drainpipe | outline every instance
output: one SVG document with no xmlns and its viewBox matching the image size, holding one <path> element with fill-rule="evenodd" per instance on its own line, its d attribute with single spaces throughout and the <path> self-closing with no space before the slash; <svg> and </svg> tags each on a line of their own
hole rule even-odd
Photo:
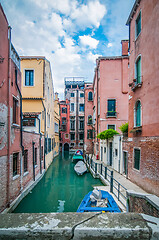
<svg viewBox="0 0 159 240">
<path fill-rule="evenodd" d="M 45 121 L 44 126 L 44 169 L 46 169 L 46 164 L 45 160 L 46 154 L 45 150 L 46 142 L 46 108 L 45 108 L 43 100 L 42 99 L 42 104 L 44 109 L 45 115 L 45 119 L 44 123 Z"/>
<path fill-rule="evenodd" d="M 33 179 L 35 182 L 35 153 L 34 148 L 35 142 L 32 142 L 32 146 L 33 152 L 32 150 L 33 154 Z"/>
<path fill-rule="evenodd" d="M 7 90 L 8 88 L 7 97 L 8 114 L 7 118 L 8 128 L 8 133 L 7 150 L 7 186 L 6 197 L 7 207 L 10 207 L 10 140 L 11 142 L 10 135 L 11 128 L 10 109 L 10 91 L 11 75 L 11 59 L 10 55 L 11 49 L 11 27 L 8 27 L 8 37 L 9 35 L 8 42 L 8 73 Z"/>
<path fill-rule="evenodd" d="M 41 136 L 40 125 L 40 121 L 39 117 L 37 118 L 39 122 L 39 135 L 40 133 L 39 143 L 40 157 L 40 174 L 42 174 L 42 166 L 41 162 L 42 158 L 41 151 Z"/>
<path fill-rule="evenodd" d="M 19 86 L 18 87 L 17 76 L 18 72 L 16 68 L 15 71 L 15 80 L 16 86 L 18 90 L 20 97 L 20 141 L 22 152 L 21 156 L 20 157 L 20 172 L 21 180 L 20 185 L 21 183 L 21 189 L 20 191 L 24 190 L 23 189 L 22 180 L 23 182 L 22 171 L 23 159 L 24 153 L 23 138 L 23 134 L 22 127 L 23 121 L 22 117 L 23 119 L 22 106 L 22 96 Z"/>
<path fill-rule="evenodd" d="M 120 174 L 120 169 L 121 155 L 121 135 L 119 138 L 119 162 L 118 171 Z"/>
</svg>

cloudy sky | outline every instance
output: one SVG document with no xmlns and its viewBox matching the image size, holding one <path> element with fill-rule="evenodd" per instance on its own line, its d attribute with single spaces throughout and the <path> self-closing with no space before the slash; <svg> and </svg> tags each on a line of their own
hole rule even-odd
<svg viewBox="0 0 159 240">
<path fill-rule="evenodd" d="M 94 74 L 95 61 L 98 56 L 106 56 L 121 55 L 121 39 L 128 39 L 128 28 L 125 24 L 135 0 L 0 0 L 6 15 L 9 23 L 12 28 L 12 41 L 19 55 L 33 56 L 36 55 L 45 56 L 51 63 L 54 86 L 54 90 L 58 92 L 61 100 L 63 98 L 64 84 L 64 77 L 84 77 L 86 81 L 92 82 Z"/>
</svg>

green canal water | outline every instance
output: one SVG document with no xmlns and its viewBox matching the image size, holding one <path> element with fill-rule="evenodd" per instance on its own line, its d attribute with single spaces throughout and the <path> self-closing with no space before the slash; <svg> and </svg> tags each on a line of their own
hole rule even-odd
<svg viewBox="0 0 159 240">
<path fill-rule="evenodd" d="M 87 173 L 82 176 L 77 175 L 74 170 L 74 163 L 72 163 L 72 155 L 66 153 L 63 157 L 60 155 L 56 157 L 44 176 L 41 180 L 35 187 L 20 203 L 14 211 L 14 213 L 36 213 L 59 212 L 76 212 L 79 205 L 84 196 L 90 191 L 93 190 L 93 186 L 103 185 L 99 179 L 94 179 L 90 173 Z"/>
</svg>

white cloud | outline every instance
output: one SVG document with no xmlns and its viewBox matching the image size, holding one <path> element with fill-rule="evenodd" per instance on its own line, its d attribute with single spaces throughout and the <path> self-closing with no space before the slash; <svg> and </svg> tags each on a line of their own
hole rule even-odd
<svg viewBox="0 0 159 240">
<path fill-rule="evenodd" d="M 96 59 L 100 56 L 97 54 L 92 54 L 92 52 L 89 52 L 87 56 L 87 60 L 90 61 L 92 61 L 94 64 L 96 61 Z"/>
<path fill-rule="evenodd" d="M 79 36 L 80 40 L 82 45 L 87 46 L 88 46 L 93 49 L 96 49 L 99 42 L 99 41 L 95 39 L 90 36 L 83 35 L 85 36 Z"/>
<path fill-rule="evenodd" d="M 97 0 L 95 1 L 89 1 L 87 5 L 83 4 L 78 7 L 77 6 L 77 5 L 74 6 L 74 10 L 73 8 L 70 17 L 75 21 L 78 26 L 79 24 L 81 28 L 90 27 L 94 26 L 94 27 L 98 28 L 100 26 L 100 22 L 106 13 L 106 7 L 103 5 Z"/>
<path fill-rule="evenodd" d="M 113 44 L 112 43 L 108 43 L 107 47 L 109 48 L 113 46 Z"/>
</svg>

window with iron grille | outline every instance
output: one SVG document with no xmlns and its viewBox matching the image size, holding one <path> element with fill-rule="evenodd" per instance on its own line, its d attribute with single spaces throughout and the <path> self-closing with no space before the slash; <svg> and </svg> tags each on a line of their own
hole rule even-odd
<svg viewBox="0 0 159 240">
<path fill-rule="evenodd" d="M 28 171 L 28 150 L 24 150 L 24 173 Z"/>
<path fill-rule="evenodd" d="M 25 86 L 34 86 L 34 70 L 25 70 Z"/>
<path fill-rule="evenodd" d="M 140 149 L 136 148 L 134 148 L 134 168 L 138 170 L 140 169 L 140 158 L 141 154 Z"/>
<path fill-rule="evenodd" d="M 18 173 L 18 164 L 19 160 L 18 162 L 19 157 L 19 153 L 13 153 L 13 177 L 17 175 Z"/>
<path fill-rule="evenodd" d="M 25 118 L 24 116 L 23 121 L 23 126 L 36 126 L 36 119 L 34 118 Z"/>
<path fill-rule="evenodd" d="M 35 165 L 37 165 L 37 148 L 35 148 Z"/>
</svg>

